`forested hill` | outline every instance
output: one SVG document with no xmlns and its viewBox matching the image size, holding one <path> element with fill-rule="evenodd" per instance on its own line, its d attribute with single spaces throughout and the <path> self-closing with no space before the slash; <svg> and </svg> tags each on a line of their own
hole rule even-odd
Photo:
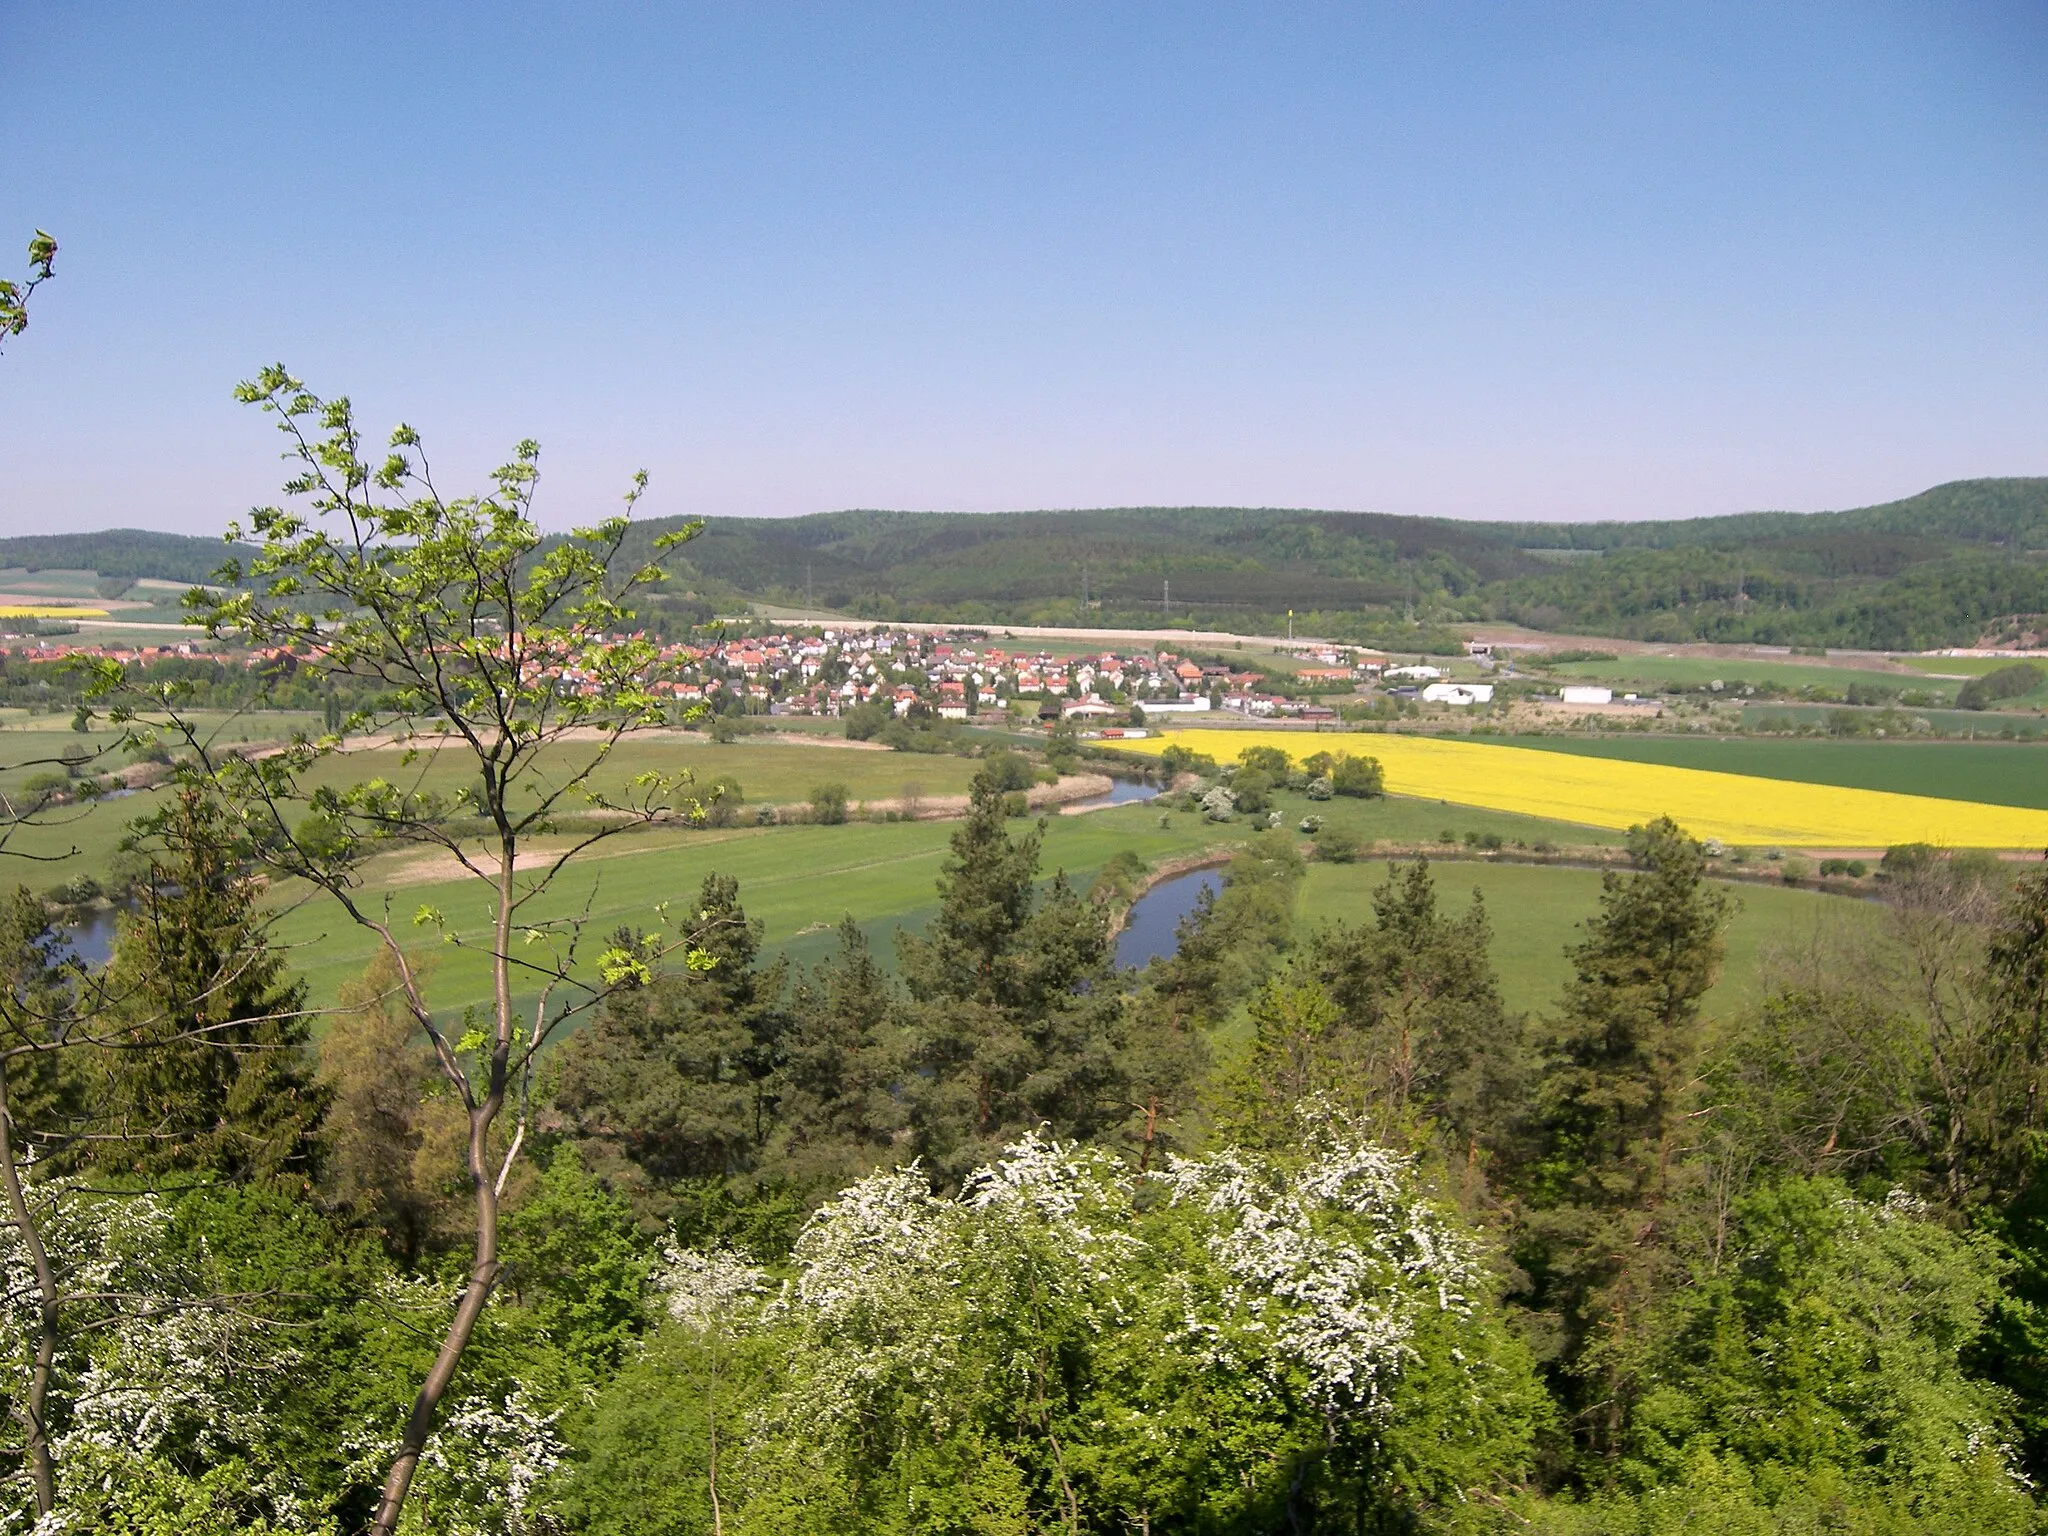
<svg viewBox="0 0 2048 1536">
<path fill-rule="evenodd" d="M 209 579 L 232 553 L 220 538 L 183 535 L 132 529 L 118 529 L 89 533 L 55 534 L 0 538 L 0 569 L 57 570 L 88 570 L 102 577 L 149 578 L 198 583 Z"/>
<path fill-rule="evenodd" d="M 1911 647 L 1970 642 L 2011 618 L 2048 611 L 2048 478 L 1958 481 L 1885 506 L 1815 514 L 1768 512 L 1681 521 L 1513 524 L 1307 510 L 1184 507 L 972 514 L 848 511 L 788 519 L 715 519 L 685 552 L 701 586 L 878 617 L 1062 622 L 1080 618 L 1084 588 L 1092 619 L 1249 626 L 1274 622 L 1292 608 L 1321 631 L 1391 639 L 1409 627 L 1479 619 L 1520 621 L 1538 628 L 1635 637 Z"/>
<path fill-rule="evenodd" d="M 672 557 L 674 589 L 649 607 L 654 616 L 677 622 L 752 599 L 885 619 L 1127 624 L 1169 622 L 1202 627 L 1273 628 L 1293 609 L 1302 630 L 1405 646 L 1446 645 L 1451 622 L 1504 619 L 1544 630 L 1650 639 L 1919 648 L 2040 632 L 2048 609 L 2048 477 L 1958 481 L 1885 505 L 1826 513 L 1763 512 L 1692 520 L 1585 523 L 1482 522 L 1310 510 L 1186 507 L 963 514 L 857 510 L 790 518 L 712 518 L 702 537 Z M 107 576 L 202 580 L 227 553 L 217 540 L 123 530 L 0 540 L 0 567 L 83 568 Z M 640 524 L 643 542 L 681 520 Z"/>
</svg>

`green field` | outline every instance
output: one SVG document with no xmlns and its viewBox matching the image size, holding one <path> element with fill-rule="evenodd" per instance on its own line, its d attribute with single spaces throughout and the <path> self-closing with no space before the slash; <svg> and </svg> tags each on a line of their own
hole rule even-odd
<svg viewBox="0 0 2048 1536">
<path fill-rule="evenodd" d="M 651 926 L 658 902 L 687 899 L 711 871 L 737 877 L 747 911 L 765 923 L 765 948 L 808 964 L 823 956 L 834 942 L 830 930 L 849 911 L 868 930 L 882 959 L 893 962 L 893 930 L 922 925 L 935 905 L 935 883 L 956 823 L 940 821 L 629 834 L 606 846 L 544 900 L 547 915 L 563 916 L 591 903 L 590 930 L 600 935 L 625 922 Z M 1049 820 L 1042 869 L 1048 877 L 1059 867 L 1084 886 L 1119 849 L 1130 848 L 1149 864 L 1233 844 L 1257 829 L 1249 819 L 1214 825 L 1193 813 L 1135 804 Z M 1500 835 L 1504 841 L 1617 842 L 1619 836 L 1521 817 L 1401 798 L 1316 804 L 1289 794 L 1277 801 L 1289 829 L 1311 811 L 1367 842 L 1431 845 L 1443 831 Z M 312 980 L 317 1001 L 330 1002 L 339 983 L 361 972 L 374 952 L 371 939 L 348 926 L 337 908 L 318 899 L 283 916 L 278 934 L 295 949 L 294 964 Z M 436 878 L 421 884 L 394 859 L 379 871 L 370 896 L 407 922 L 422 904 L 437 907 L 463 933 L 481 933 L 485 897 L 473 883 Z M 445 1006 L 457 1008 L 486 999 L 485 962 L 473 952 L 445 949 L 437 991 Z"/>
<path fill-rule="evenodd" d="M 1476 862 L 1441 862 L 1432 866 L 1441 907 L 1461 912 L 1475 887 L 1483 893 L 1493 931 L 1492 956 L 1510 1010 L 1541 1010 L 1552 1006 L 1572 972 L 1564 950 L 1580 938 L 1580 924 L 1597 912 L 1601 875 L 1593 870 Z M 1877 904 L 1781 887 L 1728 882 L 1723 887 L 1739 905 L 1728 932 L 1722 977 L 1708 997 L 1707 1011 L 1716 1016 L 1732 1012 L 1756 998 L 1762 976 L 1761 964 L 1771 949 L 1810 941 L 1821 925 L 1875 926 L 1883 922 L 1886 911 Z M 1304 930 L 1339 920 L 1354 925 L 1372 921 L 1371 891 L 1387 877 L 1385 862 L 1309 866 L 1297 917 Z"/>
<path fill-rule="evenodd" d="M 1986 657 L 1902 656 L 1897 659 L 1904 665 L 1916 671 L 1930 674 L 1969 677 L 1982 676 L 2019 662 L 2029 661 L 2048 669 L 2048 659 L 2022 656 Z"/>
<path fill-rule="evenodd" d="M 935 903 L 935 885 L 955 822 L 902 822 L 628 834 L 577 866 L 535 908 L 545 916 L 563 917 L 588 909 L 590 933 L 599 938 L 621 924 L 655 927 L 657 904 L 674 900 L 682 911 L 709 872 L 735 876 L 748 914 L 763 921 L 766 952 L 786 951 L 801 964 L 822 957 L 834 942 L 830 930 L 849 912 L 871 933 L 879 957 L 893 962 L 892 931 L 899 926 L 919 926 Z M 1083 887 L 1118 850 L 1129 847 L 1149 863 L 1229 845 L 1249 834 L 1248 825 L 1214 826 L 1189 813 L 1172 814 L 1163 830 L 1156 810 L 1136 805 L 1049 820 L 1042 873 L 1062 868 Z M 310 979 L 316 1002 L 331 1002 L 340 983 L 361 972 L 374 954 L 374 937 L 352 927 L 333 902 L 287 890 L 276 893 L 290 909 L 279 919 L 276 936 L 293 950 L 293 965 Z M 475 881 L 404 882 L 389 867 L 368 899 L 380 908 L 384 900 L 404 927 L 423 904 L 439 907 L 457 932 L 473 937 L 484 932 L 488 894 Z M 452 1009 L 483 1002 L 488 994 L 486 960 L 474 951 L 442 946 L 434 990 L 440 1006 Z M 437 942 L 429 930 L 419 928 L 423 948 Z"/>
<path fill-rule="evenodd" d="M 1569 662 L 1544 670 L 1553 675 L 1640 688 L 1655 688 L 1667 683 L 1695 687 L 1718 679 L 1727 684 L 1773 685 L 1789 691 L 1813 686 L 1839 692 L 1854 683 L 1879 683 L 1905 690 L 1917 690 L 1952 695 L 1957 684 L 1903 673 L 1874 662 L 1866 666 L 1821 664 L 1808 660 L 1761 657 L 1729 658 L 1683 656 L 1628 655 L 1612 661 Z"/>
<path fill-rule="evenodd" d="M 1787 780 L 2043 809 L 2048 809 L 2048 747 L 2013 743 L 1779 739 L 1744 737 L 1698 737 L 1646 734 L 1606 736 L 1531 736 L 1506 739 L 1505 744 L 1585 756 L 1653 763 Z"/>
<path fill-rule="evenodd" d="M 896 800 L 913 787 L 920 796 L 963 795 L 979 765 L 968 758 L 747 739 L 720 745 L 697 733 L 663 732 L 632 736 L 616 748 L 591 783 L 611 796 L 630 794 L 632 778 L 642 773 L 693 774 L 698 792 L 726 774 L 738 779 L 747 805 L 805 802 L 815 787 L 833 782 L 845 786 L 852 801 Z M 380 776 L 404 786 L 452 794 L 474 773 L 467 751 L 424 752 L 408 765 L 397 750 L 382 749 L 338 754 L 322 761 L 308 778 L 314 784 L 343 784 Z M 541 773 L 560 783 L 591 759 L 593 747 L 572 743 L 551 750 L 540 758 Z"/>
<path fill-rule="evenodd" d="M 2043 722 L 2038 715 L 2007 710 L 1968 711 L 1951 709 L 1915 708 L 1906 711 L 1914 719 L 1924 719 L 1931 729 L 1944 736 L 1992 739 L 2009 733 L 2014 737 L 2036 738 L 2042 734 Z M 1744 702 L 1741 717 L 1745 729 L 1766 731 L 1781 728 L 1785 723 L 1827 730 L 1837 712 L 1850 707 L 1824 703 Z M 1881 712 L 1875 708 L 1855 707 L 1867 722 Z"/>
</svg>

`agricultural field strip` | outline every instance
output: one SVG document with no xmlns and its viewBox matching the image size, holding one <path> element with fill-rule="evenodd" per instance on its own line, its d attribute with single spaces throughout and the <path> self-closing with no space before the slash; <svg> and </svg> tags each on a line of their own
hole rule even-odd
<svg viewBox="0 0 2048 1536">
<path fill-rule="evenodd" d="M 1176 743 L 1227 762 L 1251 745 L 1276 746 L 1297 759 L 1316 751 L 1350 752 L 1381 761 L 1390 793 L 1518 812 L 1560 821 L 1620 829 L 1668 813 L 1696 835 L 1747 845 L 1864 849 L 1918 841 L 1958 847 L 2033 848 L 2048 846 L 2048 811 L 1573 755 L 1460 740 L 1387 734 L 1311 737 L 1287 731 L 1195 730 L 1127 743 L 1130 749 L 1155 755 Z"/>
<path fill-rule="evenodd" d="M 1884 791 L 1910 795 L 2048 810 L 2048 753 L 2039 746 L 1997 742 L 1896 742 L 1654 734 L 1585 735 L 1575 733 L 1505 738 L 1502 745 L 1589 757 L 1652 763 L 1772 779 Z"/>
</svg>

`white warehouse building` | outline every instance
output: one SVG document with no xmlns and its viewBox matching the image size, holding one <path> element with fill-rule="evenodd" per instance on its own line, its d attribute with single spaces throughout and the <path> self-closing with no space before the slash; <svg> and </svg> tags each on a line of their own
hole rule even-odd
<svg viewBox="0 0 2048 1536">
<path fill-rule="evenodd" d="M 1423 688 L 1420 697 L 1425 702 L 1464 705 L 1492 702 L 1494 690 L 1493 684 L 1440 682 L 1430 684 Z"/>
<path fill-rule="evenodd" d="M 1613 696 L 1611 688 L 1591 685 L 1565 685 L 1561 691 L 1562 702 L 1566 704 L 1591 705 L 1605 705 L 1612 702 Z"/>
</svg>

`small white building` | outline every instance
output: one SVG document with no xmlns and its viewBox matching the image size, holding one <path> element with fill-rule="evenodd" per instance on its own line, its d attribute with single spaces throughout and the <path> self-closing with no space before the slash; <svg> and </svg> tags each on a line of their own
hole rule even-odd
<svg viewBox="0 0 2048 1536">
<path fill-rule="evenodd" d="M 1442 678 L 1444 674 L 1442 669 L 1427 665 L 1417 664 L 1385 669 L 1383 676 L 1390 679 L 1404 679 L 1420 681 L 1428 681 Z"/>
<path fill-rule="evenodd" d="M 1198 696 L 1179 700 L 1140 700 L 1139 706 L 1148 718 L 1156 715 L 1209 713 L 1212 707 L 1209 698 Z"/>
<path fill-rule="evenodd" d="M 1592 685 L 1565 685 L 1561 691 L 1561 701 L 1568 705 L 1606 705 L 1612 703 L 1613 695 L 1611 688 Z"/>
<path fill-rule="evenodd" d="M 1425 702 L 1464 706 L 1479 703 L 1490 703 L 1494 693 L 1494 685 L 1479 683 L 1438 683 L 1427 684 L 1419 697 Z"/>
</svg>

